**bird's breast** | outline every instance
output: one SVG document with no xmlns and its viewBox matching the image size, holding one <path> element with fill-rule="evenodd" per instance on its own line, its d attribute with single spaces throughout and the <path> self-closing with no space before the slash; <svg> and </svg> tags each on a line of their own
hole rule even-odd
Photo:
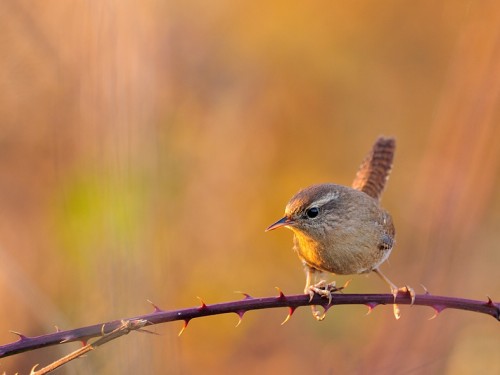
<svg viewBox="0 0 500 375">
<path fill-rule="evenodd" d="M 318 241 L 306 235 L 297 232 L 295 235 L 294 247 L 300 258 L 304 260 L 308 265 L 319 270 L 342 275 L 356 274 L 369 272 L 380 265 L 390 254 L 391 248 L 382 249 L 378 246 L 378 242 L 360 233 L 355 236 L 338 233 L 327 240 Z"/>
</svg>

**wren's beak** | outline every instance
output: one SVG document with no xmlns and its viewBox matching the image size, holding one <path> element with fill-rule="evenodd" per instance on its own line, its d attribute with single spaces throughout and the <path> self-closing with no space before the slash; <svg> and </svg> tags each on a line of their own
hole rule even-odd
<svg viewBox="0 0 500 375">
<path fill-rule="evenodd" d="M 281 227 L 289 225 L 294 222 L 293 221 L 293 220 L 285 216 L 273 224 L 266 228 L 265 232 L 267 232 L 278 228 Z"/>
</svg>

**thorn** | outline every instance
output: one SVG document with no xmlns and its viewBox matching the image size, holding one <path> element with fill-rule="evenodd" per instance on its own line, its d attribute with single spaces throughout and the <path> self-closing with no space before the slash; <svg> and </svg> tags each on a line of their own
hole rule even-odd
<svg viewBox="0 0 500 375">
<path fill-rule="evenodd" d="M 296 309 L 296 307 L 289 307 L 289 312 L 285 319 L 281 324 L 282 325 L 283 325 L 288 322 L 291 317 L 295 311 Z"/>
<path fill-rule="evenodd" d="M 56 330 L 56 333 L 61 332 L 61 331 L 57 325 L 54 326 Z"/>
<path fill-rule="evenodd" d="M 430 295 L 430 293 L 426 287 L 422 284 L 419 285 L 423 288 L 425 296 L 426 295 Z"/>
<path fill-rule="evenodd" d="M 245 312 L 247 311 L 243 310 L 239 310 L 237 311 L 236 312 L 237 316 L 238 314 L 239 319 L 235 327 L 236 328 L 241 324 L 242 320 L 243 317 Z"/>
<path fill-rule="evenodd" d="M 278 300 L 285 300 L 287 299 L 285 295 L 283 293 L 279 287 L 275 287 L 276 289 L 279 293 Z"/>
<path fill-rule="evenodd" d="M 244 297 L 244 299 L 252 299 L 254 298 L 250 295 L 241 291 L 235 291 L 235 293 L 242 294 Z"/>
<path fill-rule="evenodd" d="M 198 296 L 195 298 L 198 298 L 201 303 L 201 306 L 197 309 L 201 310 L 203 310 L 207 309 L 207 305 L 205 303 L 202 299 L 202 298 Z"/>
<path fill-rule="evenodd" d="M 351 283 L 352 279 L 348 279 L 350 280 L 347 280 L 341 288 L 338 289 L 341 290 L 342 290 L 348 287 L 349 284 Z"/>
<path fill-rule="evenodd" d="M 19 341 L 23 341 L 28 339 L 27 336 L 24 335 L 18 332 L 10 330 L 9 332 L 10 332 L 18 336 L 19 337 Z"/>
<path fill-rule="evenodd" d="M 151 304 L 153 306 L 154 310 L 155 313 L 164 311 L 161 309 L 155 304 L 150 300 L 148 298 L 147 302 Z"/>
<path fill-rule="evenodd" d="M 434 305 L 436 306 L 431 306 L 434 310 L 434 315 L 427 320 L 432 320 L 436 318 L 446 307 L 447 306 L 441 305 Z"/>
<path fill-rule="evenodd" d="M 39 364 L 35 364 L 32 368 L 30 374 L 30 375 L 35 373 L 35 369 L 39 366 Z"/>
<path fill-rule="evenodd" d="M 189 323 L 190 320 L 189 319 L 185 319 L 184 322 L 183 326 L 180 331 L 178 335 L 178 337 L 180 337 L 187 327 Z"/>
<path fill-rule="evenodd" d="M 485 305 L 489 307 L 493 307 L 495 308 L 495 312 L 496 316 L 494 316 L 496 319 L 500 321 L 500 306 L 498 303 L 494 303 L 492 299 L 488 296 L 487 295 L 488 301 Z"/>
<path fill-rule="evenodd" d="M 367 315 L 369 315 L 372 311 L 373 309 L 379 305 L 379 303 L 375 302 L 369 302 L 365 304 L 368 308 L 368 310 L 366 314 Z"/>
<path fill-rule="evenodd" d="M 82 344 L 82 346 L 86 346 L 88 342 L 87 340 L 80 340 L 80 341 Z"/>
</svg>

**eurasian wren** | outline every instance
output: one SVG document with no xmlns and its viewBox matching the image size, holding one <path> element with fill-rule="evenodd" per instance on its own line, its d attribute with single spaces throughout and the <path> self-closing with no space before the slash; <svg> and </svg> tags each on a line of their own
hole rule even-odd
<svg viewBox="0 0 500 375">
<path fill-rule="evenodd" d="M 409 292 L 413 303 L 415 292 L 409 287 L 398 288 L 380 271 L 379 266 L 390 256 L 395 240 L 395 229 L 390 214 L 380 207 L 379 200 L 392 167 L 396 141 L 392 138 L 379 137 L 360 167 L 351 187 L 333 184 L 321 184 L 308 187 L 295 194 L 286 205 L 284 217 L 265 229 L 269 231 L 281 227 L 286 227 L 294 232 L 294 248 L 304 265 L 306 273 L 306 284 L 304 292 L 312 297 L 316 293 L 329 298 L 331 303 L 331 292 L 341 289 L 332 284 L 328 284 L 322 279 L 317 283 L 316 277 L 324 272 L 342 275 L 360 274 L 374 271 L 390 286 L 394 299 L 399 291 Z M 313 314 L 318 321 L 324 318 L 313 305 Z M 397 319 L 400 317 L 398 305 L 394 304 L 394 313 Z"/>
</svg>

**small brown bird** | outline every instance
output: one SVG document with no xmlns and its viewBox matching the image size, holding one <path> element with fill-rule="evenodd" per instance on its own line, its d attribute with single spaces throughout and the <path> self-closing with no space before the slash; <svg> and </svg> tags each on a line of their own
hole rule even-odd
<svg viewBox="0 0 500 375">
<path fill-rule="evenodd" d="M 335 287 L 335 283 L 328 284 L 322 278 L 317 282 L 317 276 L 323 276 L 323 272 L 344 275 L 368 273 L 372 271 L 378 274 L 390 287 L 395 299 L 399 291 L 409 293 L 413 303 L 415 296 L 414 290 L 406 286 L 400 289 L 394 284 L 380 271 L 379 266 L 390 256 L 395 240 L 395 230 L 391 216 L 379 206 L 379 200 L 392 167 L 395 145 L 395 140 L 391 138 L 379 137 L 375 143 L 372 150 L 363 161 L 351 187 L 333 184 L 321 184 L 308 187 L 300 191 L 290 199 L 285 209 L 285 216 L 267 228 L 266 232 L 281 227 L 286 227 L 294 232 L 294 248 L 304 265 L 306 273 L 306 284 L 304 292 L 312 297 L 316 293 L 331 300 L 331 293 L 340 289 Z M 325 316 L 312 306 L 314 317 L 318 320 L 323 320 Z M 397 320 L 400 316 L 399 307 L 394 303 L 394 313 Z"/>
</svg>

